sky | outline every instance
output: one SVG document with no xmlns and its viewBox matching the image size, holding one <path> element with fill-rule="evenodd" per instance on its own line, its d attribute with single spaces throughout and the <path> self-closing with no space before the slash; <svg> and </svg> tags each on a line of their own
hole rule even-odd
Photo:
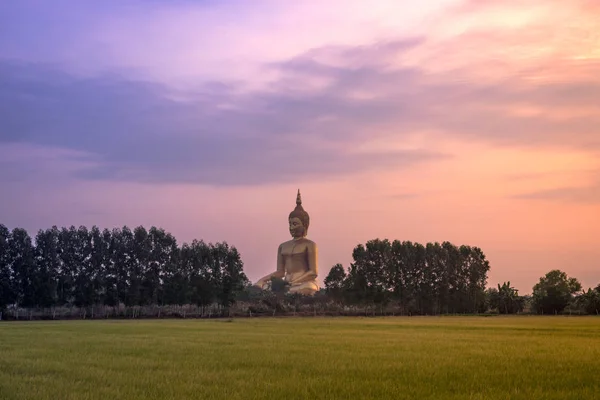
<svg viewBox="0 0 600 400">
<path fill-rule="evenodd" d="M 354 246 L 375 238 L 425 243 L 443 241 L 480 247 L 490 261 L 489 286 L 508 281 L 525 295 L 546 272 L 558 268 L 579 279 L 585 288 L 600 284 L 600 30 L 600 3 L 595 0 L 425 0 L 417 1 L 289 0 L 19 0 L 0 3 L 0 223 L 34 233 L 52 226 L 163 227 L 181 242 L 228 242 L 240 251 L 247 276 L 253 281 L 275 270 L 277 246 L 289 238 L 286 215 L 294 209 L 297 188 L 301 190 L 304 208 L 312 217 L 308 235 L 319 246 L 319 281 L 336 262 L 349 267 Z"/>
</svg>

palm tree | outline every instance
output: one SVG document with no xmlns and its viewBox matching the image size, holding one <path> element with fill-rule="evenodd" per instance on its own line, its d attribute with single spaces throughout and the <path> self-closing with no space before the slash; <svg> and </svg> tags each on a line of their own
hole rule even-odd
<svg viewBox="0 0 600 400">
<path fill-rule="evenodd" d="M 505 314 L 510 314 L 515 313 L 521 310 L 521 299 L 518 294 L 518 290 L 510 286 L 510 281 L 508 282 L 504 282 L 502 285 L 498 284 L 498 309 L 500 313 Z"/>
</svg>

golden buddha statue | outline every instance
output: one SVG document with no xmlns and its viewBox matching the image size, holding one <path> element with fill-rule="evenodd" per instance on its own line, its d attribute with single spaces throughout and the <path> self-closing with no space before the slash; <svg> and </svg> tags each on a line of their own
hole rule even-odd
<svg viewBox="0 0 600 400">
<path fill-rule="evenodd" d="M 301 199 L 300 190 L 298 190 L 295 209 L 288 216 L 290 234 L 294 238 L 283 243 L 278 247 L 277 256 L 277 270 L 274 272 L 260 279 L 255 285 L 262 289 L 267 290 L 271 290 L 271 278 L 279 278 L 284 280 L 289 286 L 288 293 L 297 293 L 305 295 L 312 295 L 319 290 L 319 286 L 316 280 L 318 273 L 318 252 L 316 243 L 306 238 L 309 225 L 309 214 L 303 209 Z"/>
</svg>

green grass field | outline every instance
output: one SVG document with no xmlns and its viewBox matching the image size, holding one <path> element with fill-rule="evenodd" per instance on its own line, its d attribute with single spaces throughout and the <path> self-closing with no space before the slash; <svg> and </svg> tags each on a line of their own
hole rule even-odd
<svg viewBox="0 0 600 400">
<path fill-rule="evenodd" d="M 600 399 L 600 317 L 434 317 L 342 318 L 264 318 L 225 320 L 152 320 L 116 321 L 0 322 L 0 399 L 254 399 L 587 399 Z"/>
</svg>

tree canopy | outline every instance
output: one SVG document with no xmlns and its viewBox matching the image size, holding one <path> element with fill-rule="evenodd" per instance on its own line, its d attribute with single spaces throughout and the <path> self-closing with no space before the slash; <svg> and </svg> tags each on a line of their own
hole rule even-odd
<svg viewBox="0 0 600 400">
<path fill-rule="evenodd" d="M 98 304 L 112 305 L 187 304 L 208 305 L 216 302 L 224 306 L 231 306 L 236 295 L 247 286 L 248 280 L 243 271 L 243 263 L 237 249 L 225 243 L 209 244 L 197 240 L 179 247 L 175 238 L 162 229 L 152 227 L 148 230 L 140 226 L 132 230 L 126 226 L 120 229 L 102 230 L 95 226 L 89 230 L 85 227 L 53 228 L 39 231 L 33 241 L 24 229 L 16 228 L 11 231 L 0 224 L 0 309 L 12 303 L 22 307 L 44 307 L 68 305 L 83 306 Z"/>
<path fill-rule="evenodd" d="M 545 314 L 556 314 L 562 312 L 573 299 L 574 295 L 582 289 L 580 282 L 576 278 L 568 277 L 565 272 L 556 269 L 548 272 L 545 276 L 541 277 L 539 281 L 533 288 L 533 305 L 537 312 Z"/>
<path fill-rule="evenodd" d="M 341 297 L 348 303 L 370 303 L 383 305 L 392 302 L 399 305 L 406 313 L 433 314 L 446 313 L 470 313 L 485 311 L 485 287 L 490 266 L 483 252 L 478 247 L 462 246 L 458 247 L 448 242 L 421 244 L 408 241 L 402 242 L 376 239 L 356 246 L 353 252 L 353 261 L 346 276 L 340 265 L 334 266 L 325 280 L 327 290 Z"/>
</svg>

